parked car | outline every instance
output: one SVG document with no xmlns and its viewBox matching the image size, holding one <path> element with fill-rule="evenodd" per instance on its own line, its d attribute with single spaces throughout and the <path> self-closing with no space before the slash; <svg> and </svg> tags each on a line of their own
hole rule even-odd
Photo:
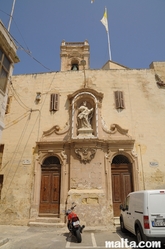
<svg viewBox="0 0 165 249">
<path fill-rule="evenodd" d="M 160 190 L 151 190 L 137 191 L 129 193 L 124 203 L 120 205 L 121 212 L 120 217 L 120 221 L 121 231 L 124 232 L 128 231 L 135 235 L 137 239 L 137 243 L 140 243 L 142 241 L 160 241 L 163 245 L 165 242 L 165 188 Z"/>
</svg>

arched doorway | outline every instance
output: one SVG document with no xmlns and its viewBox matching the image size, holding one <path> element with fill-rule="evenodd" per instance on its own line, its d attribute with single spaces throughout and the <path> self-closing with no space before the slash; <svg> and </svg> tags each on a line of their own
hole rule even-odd
<svg viewBox="0 0 165 249">
<path fill-rule="evenodd" d="M 113 158 L 113 159 L 111 167 L 112 183 L 112 191 L 113 207 L 114 217 L 120 216 L 120 209 L 119 207 L 121 203 L 123 203 L 124 200 L 128 193 L 132 192 L 133 190 L 132 170 L 132 165 L 127 157 L 123 155 L 118 155 Z"/>
<path fill-rule="evenodd" d="M 39 213 L 42 214 L 52 214 L 57 217 L 59 217 L 60 199 L 60 187 L 61 171 L 61 167 L 60 162 L 58 158 L 54 156 L 51 156 L 46 158 L 41 166 L 41 183 L 40 198 L 40 202 Z"/>
</svg>

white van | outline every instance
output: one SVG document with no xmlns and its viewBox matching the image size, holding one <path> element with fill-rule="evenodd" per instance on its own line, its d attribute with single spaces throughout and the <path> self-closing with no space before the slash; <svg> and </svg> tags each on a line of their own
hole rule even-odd
<svg viewBox="0 0 165 249">
<path fill-rule="evenodd" d="M 120 217 L 120 221 L 121 231 L 124 232 L 127 230 L 136 235 L 137 241 L 139 243 L 142 241 L 161 241 L 163 245 L 165 242 L 165 188 L 160 190 L 148 190 L 132 192 L 128 195 L 124 203 L 125 204 L 120 205 L 121 213 Z"/>
</svg>

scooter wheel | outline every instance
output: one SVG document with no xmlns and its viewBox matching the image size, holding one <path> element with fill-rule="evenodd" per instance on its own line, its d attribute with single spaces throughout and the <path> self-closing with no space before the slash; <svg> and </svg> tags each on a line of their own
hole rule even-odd
<svg viewBox="0 0 165 249">
<path fill-rule="evenodd" d="M 76 229 L 76 234 L 77 242 L 80 243 L 81 243 L 82 239 L 81 234 L 79 228 L 77 231 Z"/>
</svg>

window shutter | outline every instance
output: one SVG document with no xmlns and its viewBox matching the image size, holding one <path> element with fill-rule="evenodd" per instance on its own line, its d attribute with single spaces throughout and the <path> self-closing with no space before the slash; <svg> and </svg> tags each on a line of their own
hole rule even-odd
<svg viewBox="0 0 165 249">
<path fill-rule="evenodd" d="M 50 111 L 57 111 L 59 107 L 59 94 L 51 94 L 50 97 Z"/>
<path fill-rule="evenodd" d="M 122 91 L 119 92 L 120 96 L 120 108 L 124 109 L 125 108 L 124 101 L 124 96 Z"/>
<path fill-rule="evenodd" d="M 124 101 L 124 96 L 122 91 L 115 91 L 114 93 L 115 95 L 115 99 L 116 109 L 124 109 L 125 108 Z"/>
<path fill-rule="evenodd" d="M 56 94 L 54 96 L 54 110 L 58 110 L 59 96 L 60 95 Z"/>
<path fill-rule="evenodd" d="M 115 99 L 116 109 L 120 108 L 119 94 L 119 92 L 117 91 L 113 92 L 115 93 Z"/>
</svg>

